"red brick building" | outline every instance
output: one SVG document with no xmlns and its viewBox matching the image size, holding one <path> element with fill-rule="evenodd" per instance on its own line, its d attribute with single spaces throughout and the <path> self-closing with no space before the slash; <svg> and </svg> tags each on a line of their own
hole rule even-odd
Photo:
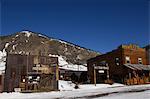
<svg viewBox="0 0 150 99">
<path fill-rule="evenodd" d="M 147 64 L 150 64 L 150 45 L 148 45 L 145 47 L 146 51 L 147 61 Z"/>
<path fill-rule="evenodd" d="M 120 46 L 116 49 L 112 51 L 102 55 L 98 56 L 94 58 L 92 58 L 87 61 L 88 69 L 88 73 L 90 76 L 91 82 L 94 83 L 93 68 L 93 64 L 95 64 L 95 66 L 100 66 L 98 65 L 102 62 L 106 62 L 108 64 L 109 68 L 109 78 L 116 82 L 125 83 L 127 80 L 128 79 L 145 76 L 146 77 L 150 76 L 149 75 L 150 67 L 148 64 L 147 66 L 146 51 L 144 48 L 140 48 L 140 47 L 136 45 L 131 44 L 129 45 L 122 45 Z"/>
</svg>

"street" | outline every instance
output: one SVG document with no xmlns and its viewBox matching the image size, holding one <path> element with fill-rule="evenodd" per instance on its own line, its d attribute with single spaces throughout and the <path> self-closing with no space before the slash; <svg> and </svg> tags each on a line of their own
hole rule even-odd
<svg viewBox="0 0 150 99">
<path fill-rule="evenodd" d="M 131 99 L 150 99 L 150 90 L 146 90 L 148 91 L 138 92 L 124 93 L 119 93 L 111 94 L 106 96 L 95 98 L 92 99 L 128 99 L 126 98 Z"/>
</svg>

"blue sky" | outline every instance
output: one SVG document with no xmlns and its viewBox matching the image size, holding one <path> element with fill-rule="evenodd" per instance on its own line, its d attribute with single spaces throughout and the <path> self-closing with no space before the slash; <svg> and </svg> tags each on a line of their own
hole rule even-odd
<svg viewBox="0 0 150 99">
<path fill-rule="evenodd" d="M 121 44 L 125 44 L 132 43 L 138 44 L 142 47 L 149 43 L 149 28 L 148 21 L 149 15 L 148 0 L 0 0 L 1 2 L 1 25 L 0 27 L 1 35 L 6 35 L 14 33 L 23 30 L 28 30 L 36 32 L 42 33 L 51 37 L 62 39 L 69 42 L 97 51 L 104 53 L 110 51 L 114 49 Z"/>
</svg>

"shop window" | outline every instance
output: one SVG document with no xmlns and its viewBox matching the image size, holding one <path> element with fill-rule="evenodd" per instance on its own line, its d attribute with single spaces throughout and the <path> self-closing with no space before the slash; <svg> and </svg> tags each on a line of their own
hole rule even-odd
<svg viewBox="0 0 150 99">
<path fill-rule="evenodd" d="M 142 58 L 138 58 L 138 64 L 142 64 Z"/>
<path fill-rule="evenodd" d="M 128 56 L 125 57 L 126 63 L 130 63 L 131 61 L 130 62 L 130 57 Z"/>
<path fill-rule="evenodd" d="M 116 56 L 115 61 L 116 65 L 119 66 L 120 65 L 119 62 L 119 58 L 117 57 Z"/>
</svg>

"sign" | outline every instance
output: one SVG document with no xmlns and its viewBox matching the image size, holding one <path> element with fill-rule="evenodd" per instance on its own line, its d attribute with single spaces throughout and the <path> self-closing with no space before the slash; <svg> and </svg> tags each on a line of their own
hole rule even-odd
<svg viewBox="0 0 150 99">
<path fill-rule="evenodd" d="M 14 91 L 17 92 L 21 92 L 21 88 L 14 88 Z"/>
<path fill-rule="evenodd" d="M 110 67 L 99 66 L 95 66 L 94 69 L 95 69 L 108 70 L 109 68 Z"/>
<path fill-rule="evenodd" d="M 104 73 L 104 70 L 100 70 L 97 72 L 101 73 Z"/>
</svg>

